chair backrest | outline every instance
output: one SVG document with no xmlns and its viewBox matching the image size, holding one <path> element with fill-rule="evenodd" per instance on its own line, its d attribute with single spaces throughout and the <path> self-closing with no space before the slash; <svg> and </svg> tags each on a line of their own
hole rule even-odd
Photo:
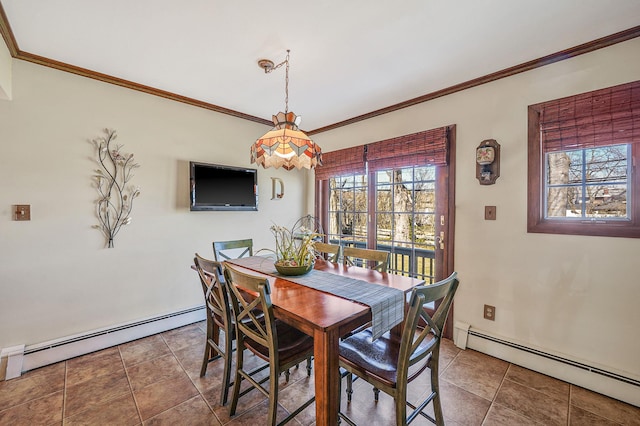
<svg viewBox="0 0 640 426">
<path fill-rule="evenodd" d="M 329 244 L 321 242 L 314 242 L 314 250 L 317 256 L 319 255 L 329 261 L 335 263 L 339 261 L 341 254 L 342 246 L 333 244 Z"/>
<path fill-rule="evenodd" d="M 383 272 L 387 272 L 389 261 L 389 252 L 380 250 L 368 249 L 352 247 L 347 246 L 343 248 L 343 263 L 346 265 L 360 265 L 365 266 L 366 262 L 363 261 L 376 262 L 369 268 Z M 359 263 L 357 259 L 361 260 Z"/>
<path fill-rule="evenodd" d="M 237 341 L 242 342 L 245 336 L 257 343 L 269 349 L 269 359 L 278 363 L 278 347 L 274 314 L 270 294 L 270 288 L 268 279 L 247 274 L 234 269 L 232 265 L 225 263 L 224 273 L 225 283 L 230 295 L 231 303 L 237 329 Z"/>
<path fill-rule="evenodd" d="M 241 258 L 248 256 L 253 256 L 253 243 L 252 239 L 246 239 L 242 240 L 218 241 L 213 243 L 214 256 L 216 261 L 221 262 L 225 260 Z"/>
<path fill-rule="evenodd" d="M 404 328 L 401 342 L 398 369 L 398 384 L 402 379 L 410 381 L 417 376 L 427 367 L 428 355 L 434 352 L 438 355 L 439 348 L 444 326 L 452 304 L 459 282 L 457 278 L 457 273 L 453 272 L 449 277 L 434 284 L 416 287 L 412 290 L 408 312 L 405 317 Z M 440 302 L 432 317 L 425 311 L 424 305 L 433 302 Z M 408 377 L 408 368 L 426 358 L 425 365 L 415 371 Z M 426 325 L 422 329 L 418 328 L 421 318 Z"/>
<path fill-rule="evenodd" d="M 194 259 L 194 263 L 199 276 L 203 291 L 207 310 L 208 319 L 217 323 L 227 332 L 232 322 L 229 298 L 227 291 L 224 286 L 224 280 L 222 267 L 221 263 L 204 258 L 196 253 Z"/>
</svg>

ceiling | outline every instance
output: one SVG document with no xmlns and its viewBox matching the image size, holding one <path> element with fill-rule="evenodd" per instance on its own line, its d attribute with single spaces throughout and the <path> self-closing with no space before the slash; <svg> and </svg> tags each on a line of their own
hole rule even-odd
<svg viewBox="0 0 640 426">
<path fill-rule="evenodd" d="M 419 98 L 543 58 L 633 28 L 632 38 L 640 35 L 640 0 L 404 0 L 395 2 L 379 0 L 277 0 L 263 1 L 237 0 L 0 0 L 4 13 L 4 35 L 15 57 L 61 68 L 114 77 L 115 83 L 129 82 L 133 88 L 152 88 L 198 105 L 265 123 L 285 106 L 285 67 L 265 75 L 256 62 L 263 57 L 278 63 L 284 60 L 290 48 L 289 109 L 302 117 L 301 128 L 316 132 L 346 121 Z"/>
</svg>

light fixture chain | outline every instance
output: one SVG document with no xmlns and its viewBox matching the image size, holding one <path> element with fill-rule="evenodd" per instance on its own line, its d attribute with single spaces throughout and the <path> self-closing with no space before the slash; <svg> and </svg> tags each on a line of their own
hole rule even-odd
<svg viewBox="0 0 640 426">
<path fill-rule="evenodd" d="M 285 89 L 285 114 L 289 113 L 288 112 L 288 104 L 289 96 L 288 92 L 289 78 L 289 50 L 287 50 L 286 65 Z"/>
<path fill-rule="evenodd" d="M 272 67 L 265 68 L 265 73 L 270 73 L 275 70 L 285 65 L 286 65 L 285 89 L 285 114 L 288 113 L 288 101 L 289 95 L 288 96 L 289 73 L 289 63 L 290 51 L 288 48 L 286 59 L 282 62 Z"/>
</svg>

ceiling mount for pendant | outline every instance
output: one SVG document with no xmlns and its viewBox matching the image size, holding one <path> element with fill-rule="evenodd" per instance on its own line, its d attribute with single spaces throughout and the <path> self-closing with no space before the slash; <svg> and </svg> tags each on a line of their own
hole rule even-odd
<svg viewBox="0 0 640 426">
<path fill-rule="evenodd" d="M 258 66 L 263 69 L 265 73 L 268 73 L 272 71 L 274 67 L 274 62 L 270 60 L 266 59 L 261 59 L 259 60 L 258 61 Z"/>
</svg>

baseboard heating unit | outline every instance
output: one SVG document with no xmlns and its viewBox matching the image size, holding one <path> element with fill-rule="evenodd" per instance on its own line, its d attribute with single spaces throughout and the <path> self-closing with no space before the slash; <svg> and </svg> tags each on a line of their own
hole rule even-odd
<svg viewBox="0 0 640 426">
<path fill-rule="evenodd" d="M 474 328 L 466 324 L 455 323 L 455 344 L 462 349 L 470 348 L 506 361 L 611 397 L 640 407 L 640 378 L 627 374 L 580 361 L 539 349 L 533 348 Z"/>
<path fill-rule="evenodd" d="M 117 345 L 204 320 L 206 316 L 204 306 L 198 306 L 183 310 L 88 332 L 62 338 L 38 344 L 24 346 L 24 350 L 21 354 L 14 350 L 8 357 L 10 366 L 14 356 L 13 374 L 7 374 L 5 378 L 9 379 L 18 376 L 23 372 Z M 16 360 L 21 360 L 21 365 L 15 367 Z"/>
</svg>

